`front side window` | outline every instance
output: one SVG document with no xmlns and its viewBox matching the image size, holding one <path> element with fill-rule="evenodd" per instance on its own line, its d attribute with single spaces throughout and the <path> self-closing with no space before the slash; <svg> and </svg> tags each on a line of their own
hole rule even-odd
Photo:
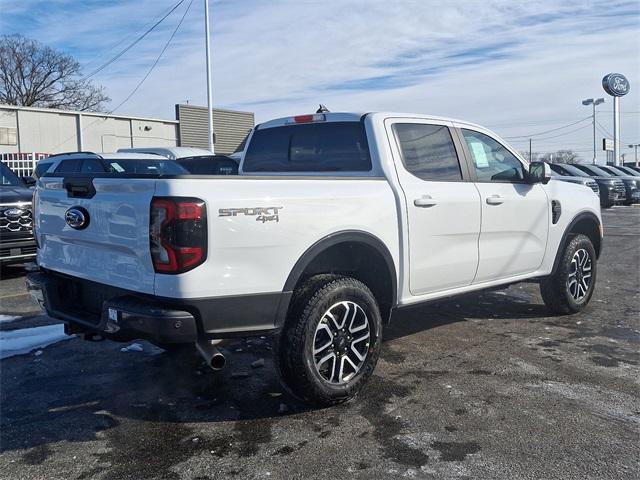
<svg viewBox="0 0 640 480">
<path fill-rule="evenodd" d="M 37 178 L 41 177 L 50 168 L 53 163 L 54 162 L 44 162 L 40 161 L 42 162 L 38 162 L 34 171 L 33 174 L 34 177 Z"/>
<path fill-rule="evenodd" d="M 596 176 L 608 177 L 615 176 L 595 166 L 591 165 L 581 165 L 577 168 L 580 168 L 589 173 Z"/>
<path fill-rule="evenodd" d="M 497 141 L 486 135 L 472 130 L 462 129 L 462 132 L 472 158 L 478 182 L 520 182 L 524 180 L 524 169 L 522 164 L 513 154 Z"/>
<path fill-rule="evenodd" d="M 460 165 L 449 129 L 445 126 L 413 123 L 395 124 L 393 128 L 400 145 L 403 163 L 406 169 L 415 176 L 423 180 L 432 181 L 458 181 L 462 180 Z"/>
<path fill-rule="evenodd" d="M 249 143 L 243 166 L 244 172 L 329 172 L 370 171 L 372 167 L 364 126 L 361 122 L 327 122 L 290 125 L 256 130 Z"/>
</svg>

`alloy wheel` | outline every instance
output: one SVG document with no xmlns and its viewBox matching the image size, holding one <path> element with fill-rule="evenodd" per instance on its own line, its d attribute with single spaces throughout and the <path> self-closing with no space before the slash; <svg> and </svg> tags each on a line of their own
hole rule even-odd
<svg viewBox="0 0 640 480">
<path fill-rule="evenodd" d="M 371 337 L 371 328 L 370 321 L 362 307 L 351 301 L 342 301 L 333 305 L 325 312 L 316 328 L 313 343 L 313 355 L 315 368 L 319 375 L 327 382 L 331 384 L 344 384 L 351 380 L 362 368 L 368 355 Z"/>
<path fill-rule="evenodd" d="M 586 297 L 592 284 L 592 260 L 590 255 L 586 249 L 578 249 L 574 254 L 571 263 L 569 275 L 567 279 L 567 291 L 575 301 L 580 301 Z"/>
</svg>

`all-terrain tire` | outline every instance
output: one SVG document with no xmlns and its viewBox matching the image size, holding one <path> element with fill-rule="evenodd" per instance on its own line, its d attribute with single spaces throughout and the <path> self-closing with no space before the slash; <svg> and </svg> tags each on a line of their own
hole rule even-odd
<svg viewBox="0 0 640 480">
<path fill-rule="evenodd" d="M 354 278 L 337 275 L 321 274 L 309 279 L 295 291 L 285 324 L 275 343 L 275 362 L 282 382 L 290 393 L 311 405 L 323 407 L 342 403 L 355 396 L 371 376 L 377 363 L 381 346 L 382 320 L 376 300 L 367 286 Z M 358 322 L 368 322 L 370 338 L 359 346 L 367 352 L 360 369 L 349 380 L 331 383 L 331 379 L 325 379 L 316 364 L 316 358 L 313 351 L 317 346 L 316 330 L 321 322 L 325 325 L 331 321 L 326 315 L 333 308 L 339 308 L 345 302 L 358 312 L 359 318 Z M 345 306 L 344 318 L 347 318 L 347 310 Z M 334 332 L 333 340 L 339 335 Z M 347 324 L 346 336 L 350 329 Z M 355 322 L 355 312 L 351 322 Z"/>
<path fill-rule="evenodd" d="M 597 271 L 597 263 L 595 249 L 590 239 L 586 235 L 579 234 L 571 237 L 561 254 L 560 260 L 555 272 L 541 280 L 540 289 L 543 300 L 548 309 L 554 313 L 565 314 L 577 313 L 586 307 L 592 297 L 595 287 Z M 590 273 L 587 291 L 578 298 L 573 294 L 575 285 L 573 281 L 576 277 L 573 273 L 576 267 L 572 263 L 581 261 L 576 259 L 580 252 L 585 252 L 589 255 L 590 265 L 589 270 L 577 276 L 577 282 Z"/>
</svg>

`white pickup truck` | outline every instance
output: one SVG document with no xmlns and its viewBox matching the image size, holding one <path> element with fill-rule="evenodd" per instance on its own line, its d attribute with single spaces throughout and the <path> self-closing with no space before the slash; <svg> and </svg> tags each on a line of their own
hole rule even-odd
<svg viewBox="0 0 640 480">
<path fill-rule="evenodd" d="M 539 281 L 545 304 L 554 312 L 571 313 L 583 309 L 593 294 L 603 234 L 598 196 L 586 186 L 550 180 L 548 164 L 529 163 L 490 130 L 469 123 L 430 116 L 387 113 L 322 113 L 278 119 L 258 125 L 251 134 L 237 176 L 74 174 L 47 173 L 39 179 L 35 199 L 39 270 L 28 275 L 27 285 L 49 315 L 65 322 L 68 332 L 121 340 L 144 338 L 164 346 L 180 343 L 194 343 L 213 368 L 220 368 L 225 360 L 214 345 L 223 338 L 270 334 L 276 336 L 275 362 L 285 385 L 297 396 L 314 405 L 331 405 L 351 398 L 371 376 L 378 358 L 384 327 L 395 309 L 453 295 L 529 280 Z"/>
</svg>

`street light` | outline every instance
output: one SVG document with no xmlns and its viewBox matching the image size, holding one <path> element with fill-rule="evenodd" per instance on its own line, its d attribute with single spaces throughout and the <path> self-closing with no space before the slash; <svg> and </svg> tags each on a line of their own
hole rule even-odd
<svg viewBox="0 0 640 480">
<path fill-rule="evenodd" d="M 592 105 L 593 107 L 592 119 L 593 129 L 593 164 L 596 164 L 596 106 L 605 102 L 604 98 L 599 98 L 597 99 L 591 98 L 581 101 L 584 106 Z"/>
<path fill-rule="evenodd" d="M 638 151 L 638 147 L 640 147 L 640 144 L 629 144 L 628 147 L 630 148 L 634 148 L 635 152 L 635 166 L 637 167 L 639 166 Z"/>
</svg>

